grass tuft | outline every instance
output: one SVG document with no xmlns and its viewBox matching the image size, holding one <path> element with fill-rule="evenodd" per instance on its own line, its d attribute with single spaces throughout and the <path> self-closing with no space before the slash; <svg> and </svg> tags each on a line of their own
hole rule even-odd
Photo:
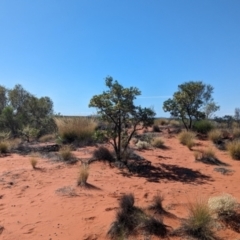
<svg viewBox="0 0 240 240">
<path fill-rule="evenodd" d="M 154 138 L 151 143 L 152 146 L 158 148 L 164 148 L 164 141 L 160 138 Z"/>
<path fill-rule="evenodd" d="M 233 159 L 238 160 L 240 160 L 240 140 L 235 140 L 233 141 L 228 143 L 227 145 L 227 149 Z"/>
<path fill-rule="evenodd" d="M 194 145 L 195 145 L 194 141 L 195 139 L 195 135 L 196 137 L 195 133 L 188 131 L 184 131 L 180 133 L 179 136 L 180 143 L 186 146 L 191 150 Z"/>
<path fill-rule="evenodd" d="M 221 130 L 217 129 L 215 129 L 211 130 L 209 133 L 208 131 L 208 135 L 209 141 L 210 139 L 213 143 L 217 143 L 222 140 L 222 134 Z"/>
<path fill-rule="evenodd" d="M 31 165 L 33 169 L 37 169 L 36 168 L 38 161 L 35 157 L 32 157 L 30 160 Z"/>
<path fill-rule="evenodd" d="M 85 186 L 87 185 L 87 180 L 89 176 L 89 166 L 86 164 L 82 164 L 80 168 L 79 176 L 77 181 L 77 185 L 80 186 L 84 187 Z"/>
</svg>

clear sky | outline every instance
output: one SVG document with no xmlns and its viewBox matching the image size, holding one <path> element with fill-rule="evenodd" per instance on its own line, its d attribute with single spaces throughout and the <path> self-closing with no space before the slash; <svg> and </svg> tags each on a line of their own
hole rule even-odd
<svg viewBox="0 0 240 240">
<path fill-rule="evenodd" d="M 53 100 L 55 112 L 65 115 L 87 115 L 97 112 L 88 106 L 91 97 L 105 90 L 105 77 L 110 75 L 126 88 L 132 86 L 140 88 L 142 94 L 135 103 L 144 107 L 153 107 L 158 116 L 170 116 L 162 110 L 163 102 L 173 95 L 179 84 L 192 80 L 201 81 L 214 87 L 214 100 L 222 107 L 215 115 L 222 116 L 226 114 L 233 115 L 235 107 L 240 107 L 240 0 L 234 0 L 20 0 L 0 0 L 0 84 L 10 89 L 16 84 L 20 84 L 28 91 L 38 97 L 48 96 Z"/>
</svg>

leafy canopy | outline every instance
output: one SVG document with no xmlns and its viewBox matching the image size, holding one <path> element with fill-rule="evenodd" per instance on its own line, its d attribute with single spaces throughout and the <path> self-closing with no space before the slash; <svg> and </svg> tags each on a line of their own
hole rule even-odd
<svg viewBox="0 0 240 240">
<path fill-rule="evenodd" d="M 142 129 L 153 124 L 155 113 L 151 108 L 143 108 L 139 106 L 134 106 L 134 99 L 142 93 L 135 87 L 125 88 L 121 85 L 115 80 L 114 82 L 112 77 L 107 77 L 105 81 L 106 85 L 109 90 L 105 91 L 101 94 L 93 96 L 89 103 L 89 107 L 93 107 L 97 108 L 97 113 L 101 116 L 102 120 L 108 123 L 108 128 L 105 134 L 109 141 L 113 145 L 116 156 L 118 161 L 123 160 L 123 156 L 127 149 L 131 139 L 133 135 L 137 130 Z"/>
<path fill-rule="evenodd" d="M 220 108 L 214 102 L 212 97 L 213 89 L 212 85 L 207 85 L 200 81 L 190 81 L 182 84 L 178 86 L 178 91 L 174 93 L 173 98 L 166 100 L 163 104 L 163 110 L 170 113 L 173 117 L 180 118 L 187 130 L 192 128 L 192 123 L 193 119 L 199 120 L 206 118 L 206 115 L 210 116 L 213 112 L 218 110 Z"/>
</svg>

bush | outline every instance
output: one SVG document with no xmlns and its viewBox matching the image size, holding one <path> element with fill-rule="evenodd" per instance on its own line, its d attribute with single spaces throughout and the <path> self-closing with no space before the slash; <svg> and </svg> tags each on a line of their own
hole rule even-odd
<svg viewBox="0 0 240 240">
<path fill-rule="evenodd" d="M 111 152 L 106 148 L 102 146 L 100 147 L 93 152 L 93 158 L 97 160 L 102 160 L 110 162 L 114 161 L 114 158 Z"/>
<path fill-rule="evenodd" d="M 208 206 L 207 202 L 204 201 L 200 199 L 193 203 L 189 203 L 188 207 L 188 211 L 189 213 L 187 218 L 184 222 L 183 220 L 182 226 L 185 232 L 190 235 L 197 238 L 197 239 L 206 240 L 210 240 L 215 239 L 214 234 L 212 230 L 213 224 L 213 220 L 210 208 Z"/>
<path fill-rule="evenodd" d="M 160 138 L 154 138 L 151 143 L 152 146 L 158 148 L 163 148 L 164 146 L 164 141 Z"/>
<path fill-rule="evenodd" d="M 145 149 L 149 149 L 151 146 L 148 142 L 139 140 L 136 145 L 137 149 L 141 150 Z"/>
<path fill-rule="evenodd" d="M 80 186 L 84 186 L 82 187 L 86 186 L 88 177 L 89 175 L 89 166 L 85 164 L 82 164 L 80 169 L 79 176 L 77 181 L 77 185 Z"/>
<path fill-rule="evenodd" d="M 233 142 L 229 142 L 227 145 L 227 149 L 229 152 L 232 158 L 236 160 L 240 160 L 240 141 L 238 140 L 234 140 Z"/>
<path fill-rule="evenodd" d="M 9 145 L 7 141 L 1 141 L 0 144 L 0 154 L 4 154 L 8 153 L 9 149 Z"/>
<path fill-rule="evenodd" d="M 210 141 L 211 140 L 213 143 L 217 143 L 222 140 L 222 132 L 218 129 L 214 129 L 212 130 L 208 133 L 208 137 Z"/>
<path fill-rule="evenodd" d="M 69 161 L 73 159 L 74 157 L 74 156 L 71 151 L 71 147 L 67 145 L 62 147 L 61 148 L 59 152 L 59 153 L 61 157 L 64 161 Z"/>
<path fill-rule="evenodd" d="M 188 131 L 184 131 L 180 133 L 179 136 L 180 143 L 187 146 L 190 150 L 194 145 L 195 133 Z"/>
<path fill-rule="evenodd" d="M 195 122 L 193 125 L 193 129 L 199 133 L 204 134 L 206 134 L 214 128 L 213 124 L 210 121 L 206 120 L 202 120 Z"/>
<path fill-rule="evenodd" d="M 209 198 L 208 203 L 210 209 L 218 215 L 218 217 L 224 217 L 228 215 L 233 215 L 236 210 L 238 206 L 238 202 L 237 201 L 232 195 L 228 194 L 222 194 L 222 195 L 214 197 Z"/>
<path fill-rule="evenodd" d="M 76 143 L 88 144 L 92 142 L 93 140 L 93 136 L 96 126 L 97 125 L 95 120 L 90 118 L 82 117 L 58 117 L 60 118 L 55 118 L 55 121 L 58 128 L 58 133 L 62 140 L 67 143 L 78 142 Z"/>
<path fill-rule="evenodd" d="M 161 131 L 158 125 L 153 125 L 153 129 L 152 127 L 153 132 L 161 132 Z"/>
</svg>

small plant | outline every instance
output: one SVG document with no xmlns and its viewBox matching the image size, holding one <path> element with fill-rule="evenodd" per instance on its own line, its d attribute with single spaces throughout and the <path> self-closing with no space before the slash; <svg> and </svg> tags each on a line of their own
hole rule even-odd
<svg viewBox="0 0 240 240">
<path fill-rule="evenodd" d="M 193 129 L 199 133 L 204 134 L 206 134 L 214 128 L 213 124 L 210 121 L 206 120 L 202 120 L 195 122 L 193 125 Z"/>
<path fill-rule="evenodd" d="M 227 149 L 233 159 L 238 160 L 240 160 L 240 140 L 235 140 L 233 141 L 228 143 L 227 145 Z"/>
<path fill-rule="evenodd" d="M 164 146 L 164 141 L 160 138 L 154 138 L 151 143 L 152 146 L 158 148 L 163 148 Z"/>
<path fill-rule="evenodd" d="M 0 154 L 4 154 L 8 153 L 9 149 L 9 145 L 7 141 L 1 141 L 0 144 Z"/>
<path fill-rule="evenodd" d="M 86 164 L 82 164 L 80 169 L 79 176 L 77 181 L 77 185 L 79 186 L 83 186 L 83 187 L 87 185 L 87 180 L 89 176 L 89 166 Z"/>
<path fill-rule="evenodd" d="M 59 153 L 61 157 L 64 161 L 71 161 L 69 160 L 73 159 L 74 156 L 71 151 L 71 147 L 67 145 L 65 146 L 64 146 L 60 149 Z"/>
<path fill-rule="evenodd" d="M 234 214 L 238 206 L 238 202 L 237 201 L 232 195 L 228 194 L 222 194 L 222 195 L 209 198 L 208 203 L 210 209 L 217 214 L 218 217 L 223 218 L 227 216 L 232 215 Z"/>
<path fill-rule="evenodd" d="M 218 129 L 214 129 L 209 132 L 208 133 L 208 137 L 213 143 L 217 143 L 222 140 L 222 134 L 221 130 Z"/>
<path fill-rule="evenodd" d="M 194 141 L 195 137 L 195 133 L 188 131 L 184 131 L 180 133 L 179 136 L 180 143 L 187 146 L 190 150 L 195 144 Z"/>
<path fill-rule="evenodd" d="M 211 211 L 206 201 L 199 199 L 193 203 L 189 203 L 188 207 L 188 211 L 189 213 L 187 219 L 182 223 L 182 227 L 185 232 L 186 233 L 191 236 L 198 238 L 196 239 L 206 240 L 210 240 L 215 239 L 214 236 L 214 232 L 212 231 L 213 225 L 213 220 L 212 216 Z"/>
<path fill-rule="evenodd" d="M 211 148 L 209 148 L 202 151 L 202 158 L 207 159 L 211 158 L 215 158 L 215 153 L 213 149 Z"/>
<path fill-rule="evenodd" d="M 145 149 L 149 149 L 151 146 L 148 142 L 139 140 L 136 145 L 137 149 L 141 150 Z"/>
<path fill-rule="evenodd" d="M 100 147 L 93 152 L 93 158 L 97 160 L 101 160 L 110 162 L 114 161 L 114 158 L 111 152 L 105 147 L 102 146 Z"/>
<path fill-rule="evenodd" d="M 36 168 L 38 161 L 35 157 L 33 157 L 30 159 L 30 163 L 31 163 L 33 169 L 37 169 Z"/>
<path fill-rule="evenodd" d="M 194 157 L 196 161 L 201 159 L 202 155 L 200 152 L 195 151 L 194 153 Z"/>
</svg>

